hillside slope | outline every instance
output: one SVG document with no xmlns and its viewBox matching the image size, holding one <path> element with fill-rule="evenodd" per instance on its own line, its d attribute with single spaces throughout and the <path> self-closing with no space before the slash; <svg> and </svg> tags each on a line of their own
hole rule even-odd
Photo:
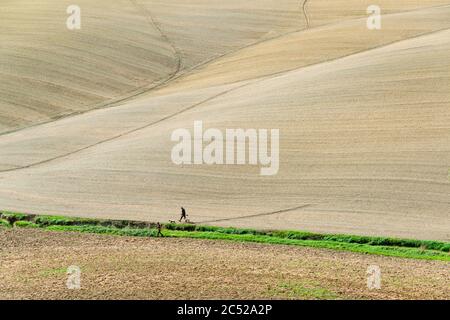
<svg viewBox="0 0 450 320">
<path fill-rule="evenodd" d="M 242 5 L 236 0 L 223 4 L 219 1 L 196 1 L 186 5 L 185 1 L 175 0 L 166 1 L 140 0 L 91 1 L 81 0 L 75 3 L 81 10 L 81 30 L 70 30 L 66 28 L 67 8 L 74 3 L 68 0 L 57 1 L 53 0 L 36 1 L 26 0 L 2 1 L 0 15 L 0 134 L 96 108 L 105 107 L 123 99 L 146 91 L 166 81 L 197 64 L 271 35 L 304 28 L 305 22 L 296 0 L 286 0 L 282 1 L 266 0 L 264 4 L 254 0 Z"/>
<path fill-rule="evenodd" d="M 300 229 L 324 232 L 378 235 L 428 239 L 450 240 L 450 182 L 447 175 L 450 161 L 450 6 L 417 9 L 418 2 L 411 1 L 405 12 L 393 11 L 384 17 L 384 29 L 374 33 L 365 29 L 365 20 L 348 9 L 348 20 L 338 13 L 329 15 L 330 20 L 316 27 L 311 19 L 310 28 L 273 37 L 224 56 L 175 78 L 164 86 L 115 107 L 93 111 L 0 136 L 0 201 L 2 209 L 29 212 L 165 221 L 176 218 L 180 205 L 187 207 L 191 220 L 196 222 L 259 228 Z M 195 120 L 202 120 L 205 128 L 275 128 L 280 130 L 280 170 L 276 176 L 262 177 L 257 166 L 177 166 L 171 162 L 171 132 L 180 128 L 192 129 Z M 193 54 L 192 65 L 206 57 Z M 182 41 L 177 43 L 178 49 L 184 46 Z"/>
<path fill-rule="evenodd" d="M 448 56 L 450 45 L 450 31 L 442 31 L 429 35 L 267 79 L 233 90 L 170 119 L 76 153 L 26 169 L 5 173 L 0 181 L 0 199 L 7 207 L 28 210 L 98 215 L 158 219 L 173 218 L 180 203 L 188 207 L 196 221 L 273 228 L 290 228 L 352 233 L 379 234 L 448 240 L 449 183 L 446 176 L 450 157 L 449 103 L 450 67 Z M 177 128 L 192 128 L 193 122 L 200 119 L 209 127 L 222 129 L 230 127 L 280 128 L 281 136 L 280 173 L 272 177 L 260 177 L 258 168 L 250 166 L 175 166 L 170 160 L 170 133 Z M 179 95 L 162 98 L 166 106 L 186 99 L 186 93 L 182 100 Z M 263 214 L 309 204 L 310 207 L 247 218 L 247 215 Z M 61 127 L 77 126 L 76 118 Z M 129 123 L 122 108 L 120 120 Z"/>
</svg>

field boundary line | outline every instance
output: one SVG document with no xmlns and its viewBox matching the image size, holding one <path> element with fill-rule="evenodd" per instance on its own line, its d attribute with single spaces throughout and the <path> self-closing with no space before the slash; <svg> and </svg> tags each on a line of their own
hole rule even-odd
<svg viewBox="0 0 450 320">
<path fill-rule="evenodd" d="M 282 213 L 293 211 L 305 208 L 312 206 L 312 204 L 307 204 L 299 206 L 285 209 L 283 209 L 269 212 L 256 214 L 244 216 L 234 217 L 221 219 L 209 220 L 201 221 L 197 223 L 203 223 L 220 222 L 234 220 L 242 219 L 259 217 L 272 215 Z"/>
</svg>

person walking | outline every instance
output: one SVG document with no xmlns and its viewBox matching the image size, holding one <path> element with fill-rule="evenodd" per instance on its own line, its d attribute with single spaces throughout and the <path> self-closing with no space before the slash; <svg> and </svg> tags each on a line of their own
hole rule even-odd
<svg viewBox="0 0 450 320">
<path fill-rule="evenodd" d="M 157 233 L 156 237 L 160 237 L 158 236 L 164 237 L 164 235 L 162 233 L 162 227 L 163 227 L 161 223 L 159 222 L 158 221 L 156 225 L 157 229 Z"/>
<path fill-rule="evenodd" d="M 187 220 L 187 216 L 186 211 L 182 206 L 181 209 L 181 216 L 179 220 L 180 223 L 184 218 L 185 222 Z"/>
</svg>

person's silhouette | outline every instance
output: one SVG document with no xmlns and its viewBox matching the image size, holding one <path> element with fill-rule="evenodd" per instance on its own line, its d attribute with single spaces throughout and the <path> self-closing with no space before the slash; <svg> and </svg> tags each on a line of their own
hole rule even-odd
<svg viewBox="0 0 450 320">
<path fill-rule="evenodd" d="M 162 236 L 160 237 L 164 237 L 161 231 L 162 229 L 162 223 L 161 225 L 158 221 L 156 225 L 157 229 L 157 237 Z"/>
<path fill-rule="evenodd" d="M 179 220 L 180 223 L 184 218 L 185 222 L 187 220 L 187 216 L 186 211 L 182 206 L 181 209 L 181 216 Z"/>
</svg>

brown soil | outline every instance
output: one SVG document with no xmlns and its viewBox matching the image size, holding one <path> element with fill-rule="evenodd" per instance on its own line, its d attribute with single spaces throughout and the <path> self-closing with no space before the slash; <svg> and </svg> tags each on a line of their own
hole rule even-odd
<svg viewBox="0 0 450 320">
<path fill-rule="evenodd" d="M 284 299 L 449 299 L 449 264 L 444 262 L 403 259 L 297 247 L 186 239 L 117 237 L 72 233 L 49 232 L 41 230 L 9 229 L 0 228 L 0 299 L 203 299 Z M 381 290 L 368 290 L 366 269 L 371 265 L 378 265 L 382 272 Z M 81 272 L 81 290 L 68 290 L 66 284 L 67 278 L 66 269 L 72 265 L 80 266 Z"/>
</svg>

